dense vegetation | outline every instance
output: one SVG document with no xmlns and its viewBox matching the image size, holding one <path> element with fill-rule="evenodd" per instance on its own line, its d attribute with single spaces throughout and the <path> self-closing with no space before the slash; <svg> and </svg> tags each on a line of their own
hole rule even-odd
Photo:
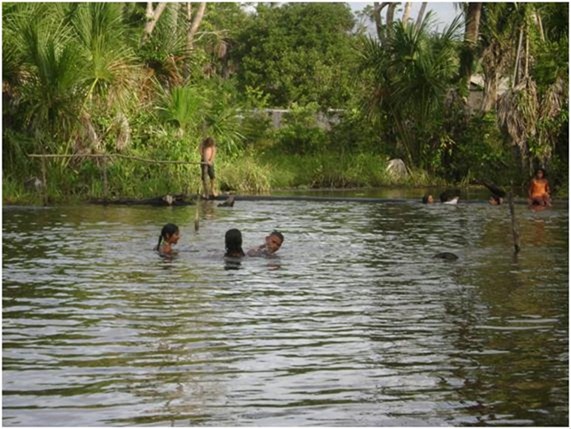
<svg viewBox="0 0 571 429">
<path fill-rule="evenodd" d="M 189 161 L 183 165 L 158 165 L 125 158 L 55 158 L 46 163 L 48 192 L 55 201 L 66 196 L 102 196 L 104 169 L 112 195 L 136 197 L 199 191 L 198 142 L 211 134 L 218 143 L 217 171 L 220 189 L 254 193 L 284 187 L 379 186 L 396 182 L 385 170 L 389 158 L 403 158 L 411 173 L 400 184 L 468 183 L 478 177 L 502 183 L 524 183 L 535 166 L 548 168 L 554 184 L 564 193 L 568 178 L 568 3 L 464 3 L 457 20 L 439 32 L 430 13 L 414 19 L 394 20 L 396 2 L 384 14 L 383 5 L 375 3 L 356 18 L 346 3 L 309 3 L 257 4 L 255 12 L 238 3 L 3 3 L 3 202 L 33 201 L 35 192 L 24 185 L 32 177 L 41 177 L 41 162 L 27 154 L 116 154 L 147 159 Z M 478 105 L 469 102 L 469 77 L 475 74 L 484 76 L 483 99 Z M 289 109 L 276 129 L 264 109 Z M 357 18 L 376 23 L 377 34 L 370 37 Z"/>
</svg>

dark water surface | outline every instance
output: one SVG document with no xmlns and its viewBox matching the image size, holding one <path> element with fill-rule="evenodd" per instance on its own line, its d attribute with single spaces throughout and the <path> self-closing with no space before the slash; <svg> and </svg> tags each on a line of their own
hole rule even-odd
<svg viewBox="0 0 571 429">
<path fill-rule="evenodd" d="M 568 207 L 565 203 L 535 214 L 522 205 L 516 206 L 523 251 L 514 260 L 508 208 L 477 204 L 424 206 L 416 200 L 398 204 L 357 204 L 349 202 L 237 202 L 234 208 L 219 208 L 213 203 L 201 203 L 201 229 L 194 233 L 195 208 L 107 207 L 3 208 L 3 426 L 186 425 L 229 426 L 447 426 L 471 425 L 566 426 L 568 422 Z M 225 231 L 233 226 L 242 229 L 245 249 L 262 243 L 265 235 L 276 227 L 285 233 L 285 242 L 276 259 L 247 258 L 238 266 L 226 266 L 222 258 Z M 163 223 L 176 222 L 182 231 L 178 257 L 164 261 L 152 251 Z M 460 257 L 455 263 L 432 258 L 435 252 L 452 251 Z"/>
</svg>

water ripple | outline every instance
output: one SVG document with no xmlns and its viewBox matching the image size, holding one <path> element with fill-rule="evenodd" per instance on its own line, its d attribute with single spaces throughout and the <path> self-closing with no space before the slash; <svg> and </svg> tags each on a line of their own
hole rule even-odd
<svg viewBox="0 0 571 429">
<path fill-rule="evenodd" d="M 156 209 L 137 207 L 74 207 L 45 209 L 15 208 L 3 210 L 3 424 L 7 426 L 77 425 L 356 426 L 563 425 L 568 419 L 568 217 L 566 208 L 535 214 L 517 206 L 523 252 L 515 260 L 511 252 L 510 220 L 503 208 L 475 204 L 453 207 L 420 205 L 417 201 L 400 204 L 361 204 L 275 201 L 262 203 L 240 202 L 230 211 L 204 204 L 200 232 L 193 232 L 194 208 Z M 278 227 L 287 237 L 277 259 L 247 258 L 236 269 L 226 270 L 222 257 L 224 232 L 233 227 L 241 228 L 246 249 L 261 243 L 268 232 Z M 162 223 L 176 222 L 183 232 L 178 254 L 171 260 L 160 259 L 152 250 Z M 449 262 L 433 258 L 435 252 L 455 252 L 460 260 Z"/>
</svg>

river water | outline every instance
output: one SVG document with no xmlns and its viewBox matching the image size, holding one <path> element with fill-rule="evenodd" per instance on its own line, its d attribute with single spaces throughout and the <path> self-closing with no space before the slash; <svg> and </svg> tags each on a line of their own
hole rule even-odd
<svg viewBox="0 0 571 429">
<path fill-rule="evenodd" d="M 3 350 L 3 426 L 205 425 L 210 426 L 438 426 L 484 425 L 499 426 L 568 426 L 568 302 L 568 206 L 565 201 L 541 212 L 531 212 L 523 205 L 516 205 L 522 251 L 514 259 L 508 206 L 493 207 L 484 203 L 426 206 L 412 199 L 400 203 L 372 204 L 348 202 L 294 201 L 237 201 L 233 208 L 219 208 L 213 202 L 200 203 L 200 230 L 194 231 L 195 206 L 174 208 L 79 206 L 40 208 L 4 207 L 2 232 Z M 286 239 L 276 259 L 246 258 L 238 265 L 225 264 L 222 257 L 225 230 L 238 227 L 243 233 L 245 249 L 261 244 L 266 234 L 277 227 Z M 182 235 L 175 258 L 165 260 L 152 251 L 163 223 L 178 223 Z M 460 258 L 452 262 L 432 258 L 437 252 L 455 252 Z"/>
</svg>

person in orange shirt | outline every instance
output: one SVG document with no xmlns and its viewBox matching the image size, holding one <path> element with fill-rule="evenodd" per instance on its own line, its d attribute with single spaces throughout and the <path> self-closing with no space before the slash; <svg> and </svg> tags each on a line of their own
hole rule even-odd
<svg viewBox="0 0 571 429">
<path fill-rule="evenodd" d="M 530 206 L 551 206 L 550 188 L 548 180 L 545 177 L 546 174 L 544 168 L 538 168 L 535 173 L 534 177 L 530 181 L 528 192 L 528 201 Z"/>
</svg>

